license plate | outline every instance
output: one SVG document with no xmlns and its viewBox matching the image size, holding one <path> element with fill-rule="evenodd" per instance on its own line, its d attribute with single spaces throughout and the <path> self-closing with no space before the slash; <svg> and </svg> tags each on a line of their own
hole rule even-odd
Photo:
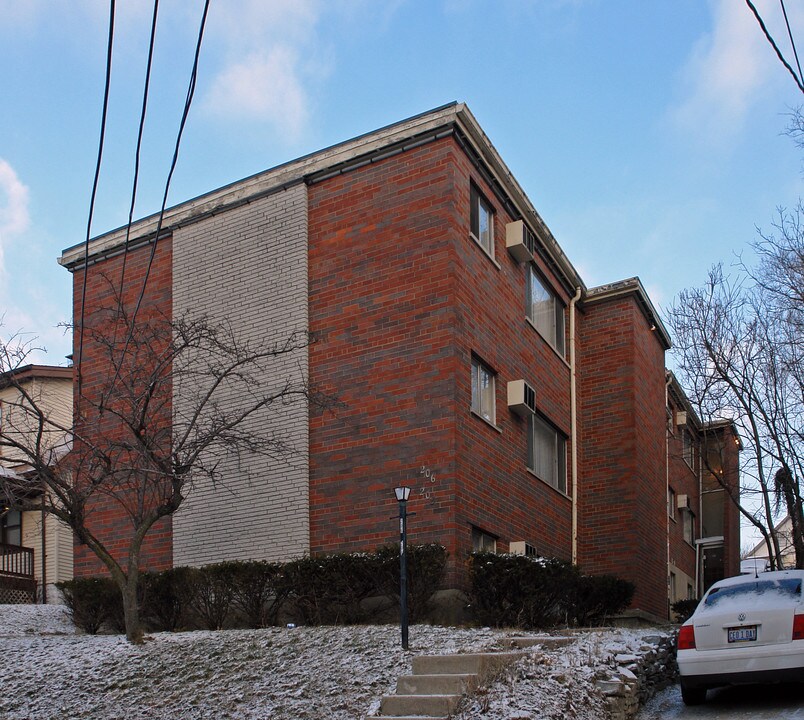
<svg viewBox="0 0 804 720">
<path fill-rule="evenodd" d="M 756 641 L 757 637 L 757 626 L 745 626 L 737 628 L 728 628 L 728 643 L 734 643 Z"/>
</svg>

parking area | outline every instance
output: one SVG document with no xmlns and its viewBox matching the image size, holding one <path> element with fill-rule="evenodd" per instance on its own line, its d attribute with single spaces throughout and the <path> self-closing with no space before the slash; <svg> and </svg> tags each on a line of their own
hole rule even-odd
<svg viewBox="0 0 804 720">
<path fill-rule="evenodd" d="M 679 686 L 675 685 L 657 694 L 637 716 L 636 720 L 683 720 L 703 718 L 710 720 L 775 720 L 804 719 L 804 684 L 781 684 L 733 687 L 710 690 L 705 704 L 693 707 L 686 707 L 682 700 Z"/>
</svg>

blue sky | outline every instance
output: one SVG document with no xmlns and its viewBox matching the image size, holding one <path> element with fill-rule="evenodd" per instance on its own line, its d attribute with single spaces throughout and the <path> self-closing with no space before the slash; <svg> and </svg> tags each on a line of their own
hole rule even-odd
<svg viewBox="0 0 804 720">
<path fill-rule="evenodd" d="M 682 288 L 703 283 L 710 264 L 729 262 L 755 237 L 755 226 L 770 227 L 777 206 L 794 206 L 802 191 L 802 155 L 783 133 L 789 111 L 803 100 L 742 0 L 673 0 L 669 2 L 607 0 L 212 0 L 195 99 L 168 201 L 172 205 L 264 169 L 453 100 L 467 103 L 589 286 L 638 275 L 659 307 L 667 305 Z M 5 316 L 3 334 L 19 330 L 37 335 L 50 352 L 37 360 L 59 364 L 70 350 L 70 341 L 56 325 L 70 319 L 71 276 L 55 262 L 63 249 L 84 240 L 97 147 L 105 63 L 108 3 L 100 0 L 0 0 L 0 64 L 4 69 L 0 131 L 0 312 Z M 119 0 L 109 121 L 92 235 L 123 225 L 127 217 L 151 8 L 145 0 Z M 153 79 L 136 217 L 159 208 L 187 85 L 202 1 L 162 0 Z M 777 1 L 757 2 L 774 36 L 791 57 Z M 804 7 L 789 1 L 794 37 L 804 46 Z"/>
</svg>

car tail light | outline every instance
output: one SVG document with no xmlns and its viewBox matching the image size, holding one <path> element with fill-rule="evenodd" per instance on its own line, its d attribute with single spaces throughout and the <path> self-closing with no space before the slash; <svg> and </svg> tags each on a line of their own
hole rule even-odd
<svg viewBox="0 0 804 720">
<path fill-rule="evenodd" d="M 683 625 L 679 631 L 677 646 L 678 650 L 696 649 L 694 629 L 693 625 Z M 804 624 L 802 624 L 802 630 L 804 630 Z M 800 617 L 804 619 L 804 615 Z"/>
<path fill-rule="evenodd" d="M 793 631 L 792 636 L 792 640 L 797 640 L 804 639 L 804 614 L 795 614 L 794 617 Z"/>
</svg>

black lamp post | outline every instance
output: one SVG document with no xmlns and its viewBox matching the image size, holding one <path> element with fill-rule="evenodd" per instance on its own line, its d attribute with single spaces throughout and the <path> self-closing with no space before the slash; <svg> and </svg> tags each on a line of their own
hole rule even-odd
<svg viewBox="0 0 804 720">
<path fill-rule="evenodd" d="M 395 487 L 395 495 L 399 505 L 400 539 L 400 613 L 402 648 L 408 650 L 408 637 L 407 579 L 407 564 L 406 539 L 407 531 L 407 502 L 410 496 L 411 489 L 407 487 Z"/>
</svg>

